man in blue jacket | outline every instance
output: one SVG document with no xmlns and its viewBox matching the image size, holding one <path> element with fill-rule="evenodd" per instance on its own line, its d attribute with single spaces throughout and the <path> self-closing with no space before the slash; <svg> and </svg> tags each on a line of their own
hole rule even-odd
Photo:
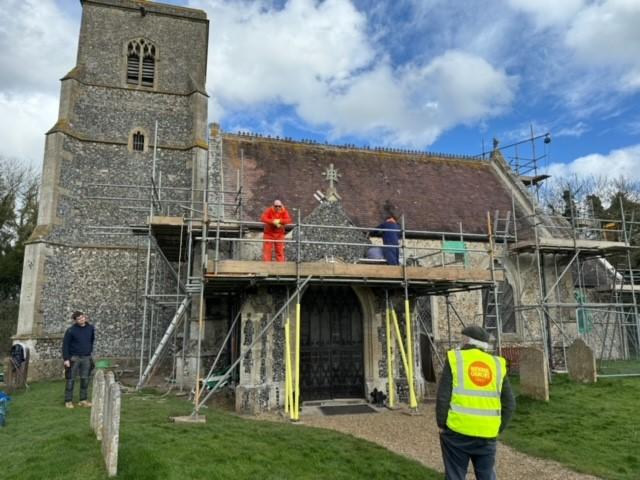
<svg viewBox="0 0 640 480">
<path fill-rule="evenodd" d="M 383 244 L 385 246 L 389 245 L 389 247 L 383 247 L 383 254 L 388 265 L 399 265 L 399 248 L 401 233 L 401 228 L 398 224 L 395 217 L 393 215 L 389 215 L 384 222 L 375 228 L 381 229 L 374 233 L 382 236 Z"/>
<path fill-rule="evenodd" d="M 89 379 L 93 363 L 92 358 L 92 353 L 95 340 L 95 329 L 87 320 L 87 316 L 83 313 L 79 311 L 75 311 L 71 316 L 75 323 L 66 330 L 63 341 L 62 353 L 64 362 L 66 383 L 65 394 L 65 408 L 74 408 L 73 399 L 74 383 L 76 378 L 80 377 L 80 383 L 79 406 L 90 407 L 91 403 L 87 400 L 88 396 L 88 391 Z"/>
</svg>

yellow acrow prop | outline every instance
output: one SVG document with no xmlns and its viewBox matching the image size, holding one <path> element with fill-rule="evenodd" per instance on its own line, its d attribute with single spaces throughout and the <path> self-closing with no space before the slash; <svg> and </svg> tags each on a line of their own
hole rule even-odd
<svg viewBox="0 0 640 480">
<path fill-rule="evenodd" d="M 290 319 L 287 317 L 284 328 L 285 332 L 285 412 L 293 412 L 292 403 L 292 395 L 291 397 L 292 389 L 291 375 L 290 332 Z"/>
<path fill-rule="evenodd" d="M 387 353 L 387 363 L 388 385 L 389 397 L 388 399 L 390 407 L 394 407 L 395 399 L 395 386 L 393 376 L 393 356 L 392 339 L 393 341 L 392 333 L 390 327 L 390 315 L 389 308 L 387 308 L 385 322 L 386 320 L 386 331 Z"/>
<path fill-rule="evenodd" d="M 392 309 L 391 312 L 395 330 L 396 334 L 396 338 L 400 351 L 405 370 L 405 371 L 409 377 L 409 370 L 407 358 L 405 351 L 399 326 L 395 310 Z M 410 404 L 410 408 L 417 408 L 417 403 L 415 395 L 414 387 L 414 383 L 410 377 L 408 379 L 409 388 Z"/>
<path fill-rule="evenodd" d="M 300 305 L 299 301 L 296 305 L 296 321 L 295 344 L 296 351 L 295 354 L 295 385 L 294 410 L 294 420 L 299 420 L 299 408 L 300 386 L 300 315 Z"/>
<path fill-rule="evenodd" d="M 415 389 L 414 374 L 414 366 L 413 343 L 413 338 L 411 326 L 411 320 L 409 303 L 408 299 L 405 299 L 406 338 L 407 350 L 407 358 L 409 365 L 409 369 L 408 376 Z"/>
</svg>

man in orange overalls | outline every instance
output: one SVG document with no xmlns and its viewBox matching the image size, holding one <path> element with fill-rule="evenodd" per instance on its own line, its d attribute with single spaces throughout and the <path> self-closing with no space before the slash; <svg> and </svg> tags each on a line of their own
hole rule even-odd
<svg viewBox="0 0 640 480">
<path fill-rule="evenodd" d="M 267 208 L 263 213 L 260 220 L 265 224 L 263 239 L 263 261 L 268 262 L 272 261 L 272 251 L 275 244 L 276 261 L 281 262 L 285 262 L 285 225 L 292 223 L 292 219 L 280 200 L 276 199 L 271 207 Z"/>
</svg>

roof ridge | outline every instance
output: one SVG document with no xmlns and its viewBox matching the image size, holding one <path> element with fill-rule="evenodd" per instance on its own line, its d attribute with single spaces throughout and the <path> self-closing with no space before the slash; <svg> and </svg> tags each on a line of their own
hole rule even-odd
<svg viewBox="0 0 640 480">
<path fill-rule="evenodd" d="M 255 139 L 263 141 L 279 142 L 303 145 L 311 145 L 316 147 L 358 151 L 365 152 L 373 152 L 395 154 L 402 154 L 423 157 L 437 157 L 456 160 L 468 160 L 488 163 L 488 161 L 475 155 L 457 154 L 414 149 L 396 148 L 379 146 L 373 147 L 367 146 L 360 146 L 353 144 L 335 144 L 327 142 L 322 143 L 312 139 L 301 139 L 297 140 L 290 137 L 285 137 L 266 135 L 244 131 L 239 131 L 235 133 L 229 132 L 222 132 L 222 135 L 226 136 Z"/>
</svg>

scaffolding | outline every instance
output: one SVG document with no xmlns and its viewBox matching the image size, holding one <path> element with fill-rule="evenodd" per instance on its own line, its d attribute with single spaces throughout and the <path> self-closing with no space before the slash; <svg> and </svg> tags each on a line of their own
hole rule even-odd
<svg viewBox="0 0 640 480">
<path fill-rule="evenodd" d="M 405 371 L 411 369 L 414 363 L 412 323 L 415 317 L 409 309 L 409 298 L 424 295 L 445 295 L 450 308 L 464 326 L 448 296 L 453 293 L 493 288 L 500 276 L 493 268 L 493 248 L 466 248 L 465 242 L 492 242 L 492 235 L 465 233 L 461 223 L 456 233 L 413 230 L 406 229 L 403 216 L 401 228 L 402 240 L 400 248 L 403 261 L 398 267 L 372 264 L 348 264 L 301 261 L 301 252 L 307 247 L 317 245 L 350 248 L 365 251 L 372 246 L 371 241 L 357 242 L 328 242 L 303 238 L 306 229 L 341 229 L 366 233 L 381 229 L 350 226 L 334 226 L 303 223 L 301 211 L 295 210 L 296 223 L 292 225 L 294 238 L 283 240 L 297 251 L 297 260 L 283 264 L 269 264 L 244 259 L 245 246 L 252 243 L 262 244 L 262 238 L 247 236 L 247 232 L 262 228 L 262 223 L 243 219 L 243 204 L 242 165 L 237 174 L 237 190 L 229 191 L 218 188 L 200 190 L 162 186 L 162 174 L 154 165 L 149 185 L 112 185 L 116 195 L 109 196 L 105 191 L 88 198 L 119 203 L 121 208 L 136 209 L 131 203 L 141 203 L 140 192 L 149 192 L 147 223 L 133 228 L 134 233 L 147 236 L 147 248 L 142 327 L 140 346 L 138 389 L 145 385 L 169 352 L 174 355 L 172 376 L 176 378 L 176 356 L 182 355 L 182 366 L 187 348 L 187 321 L 189 308 L 196 308 L 198 321 L 196 373 L 201 371 L 201 350 L 205 295 L 216 295 L 216 289 L 223 295 L 259 281 L 294 286 L 299 297 L 306 283 L 313 283 L 316 278 L 324 284 L 365 284 L 372 287 L 401 292 L 404 297 L 404 314 L 399 323 L 405 331 Z M 214 375 L 220 357 L 221 349 L 206 375 L 195 379 L 194 403 L 197 411 L 212 392 L 226 383 L 241 359 L 239 355 L 223 375 Z M 152 257 L 169 269 L 175 281 L 175 292 L 159 292 L 156 286 L 157 267 L 153 265 Z M 162 336 L 153 334 L 159 304 L 173 305 L 173 313 Z M 432 247 L 413 245 L 407 240 L 416 236 L 441 239 L 441 245 Z M 238 325 L 236 316 L 220 349 L 224 348 Z M 182 324 L 182 348 L 176 348 Z M 213 376 L 216 384 L 213 388 L 205 388 Z M 441 362 L 435 343 L 430 335 L 433 350 Z M 478 269 L 479 257 L 486 257 L 483 267 Z M 416 408 L 415 395 L 411 395 L 411 407 Z M 222 246 L 230 258 L 222 259 Z M 106 188 L 107 184 L 96 184 L 92 187 Z M 399 332 L 389 332 L 399 341 Z M 377 248 L 396 248 L 379 244 Z M 273 323 L 281 313 L 271 318 Z"/>
<path fill-rule="evenodd" d="M 573 192 L 567 191 L 569 207 L 563 216 L 547 214 L 538 204 L 539 184 L 550 176 L 540 173 L 540 161 L 549 157 L 548 145 L 552 141 L 549 133 L 535 135 L 532 126 L 530 138 L 499 149 L 502 158 L 503 149 L 512 148 L 516 154 L 506 155 L 516 188 L 512 188 L 512 210 L 505 220 L 507 224 L 512 216 L 511 243 L 502 248 L 501 266 L 509 263 L 514 267 L 516 278 L 523 279 L 524 265 L 533 266 L 536 289 L 522 287 L 516 288 L 515 315 L 522 334 L 522 343 L 543 346 L 551 371 L 565 371 L 567 363 L 567 349 L 576 338 L 581 338 L 594 350 L 600 371 L 608 360 L 640 361 L 640 316 L 638 314 L 638 277 L 631 259 L 632 252 L 639 247 L 632 245 L 633 233 L 638 231 L 638 223 L 633 214 L 626 214 L 620 197 L 620 216 L 616 218 L 595 218 L 593 206 L 579 210 L 573 202 Z M 531 206 L 529 213 L 517 213 L 515 196 L 524 192 Z M 531 158 L 523 158 L 517 148 L 524 144 L 530 144 Z M 640 374 L 640 362 L 631 366 L 635 374 Z M 543 155 L 537 156 L 540 141 L 542 145 Z"/>
<path fill-rule="evenodd" d="M 600 362 L 611 360 L 636 360 L 640 358 L 638 348 L 640 344 L 638 306 L 637 274 L 632 265 L 631 254 L 635 248 L 630 241 L 632 232 L 639 224 L 626 216 L 621 203 L 621 217 L 617 220 L 580 217 L 573 212 L 570 218 L 549 215 L 539 212 L 532 214 L 529 219 L 519 218 L 515 225 L 527 225 L 528 230 L 516 230 L 514 243 L 507 252 L 515 262 L 519 278 L 521 278 L 523 258 L 534 261 L 538 286 L 536 296 L 528 301 L 521 297 L 516 310 L 521 317 L 531 311 L 539 320 L 541 338 L 531 334 L 533 340 L 542 342 L 551 369 L 558 371 L 566 369 L 566 350 L 574 340 L 580 336 L 591 346 Z M 523 321 L 524 327 L 531 327 L 531 322 Z M 575 301 L 569 300 L 567 294 L 573 294 Z"/>
<path fill-rule="evenodd" d="M 278 324 L 290 334 L 289 308 L 295 298 L 297 314 L 304 289 L 312 283 L 358 285 L 398 292 L 404 297 L 404 315 L 405 343 L 399 345 L 405 354 L 405 371 L 413 378 L 415 338 L 412 327 L 427 335 L 435 360 L 442 366 L 441 348 L 452 346 L 452 321 L 466 326 L 450 297 L 460 292 L 483 291 L 488 299 L 481 323 L 495 336 L 497 353 L 502 353 L 504 341 L 503 325 L 506 264 L 515 265 L 517 279 L 523 278 L 522 262 L 534 263 L 536 294 L 525 296 L 525 288 L 517 288 L 513 307 L 521 335 L 516 344 L 542 346 L 552 368 L 560 371 L 566 364 L 566 349 L 576 336 L 586 337 L 602 361 L 617 357 L 628 359 L 640 356 L 640 330 L 637 300 L 637 274 L 631 267 L 631 233 L 638 223 L 624 216 L 615 224 L 591 218 L 554 218 L 535 209 L 530 215 L 518 216 L 514 196 L 511 211 L 487 213 L 487 234 L 465 233 L 461 223 L 457 232 L 409 230 L 401 218 L 401 265 L 343 264 L 326 259 L 303 263 L 301 253 L 307 247 L 318 245 L 365 250 L 374 244 L 370 242 L 330 242 L 303 238 L 305 230 L 344 230 L 367 233 L 378 228 L 321 225 L 302 222 L 302 211 L 296 210 L 290 238 L 281 241 L 296 250 L 296 260 L 279 265 L 250 260 L 250 244 L 262 244 L 262 237 L 251 234 L 262 228 L 263 223 L 245 219 L 244 153 L 240 151 L 241 166 L 236 172 L 236 190 L 224 190 L 221 142 L 218 153 L 220 185 L 206 185 L 201 189 L 162 186 L 162 172 L 156 171 L 155 158 L 148 186 L 95 184 L 103 193 L 88 197 L 116 203 L 122 208 L 134 211 L 147 201 L 146 223 L 132 227 L 132 231 L 147 238 L 147 249 L 142 326 L 140 338 L 138 389 L 143 387 L 170 352 L 172 358 L 171 381 L 185 389 L 184 375 L 179 375 L 177 365 L 186 366 L 185 353 L 191 348 L 196 350 L 194 415 L 215 391 L 232 381 L 244 354 L 234 350 L 218 372 L 222 352 L 239 334 L 240 309 L 229 324 L 228 332 L 207 372 L 203 377 L 202 347 L 206 298 L 211 296 L 236 294 L 240 298 L 244 289 L 259 283 L 285 286 L 296 292 L 275 313 L 261 335 Z M 424 312 L 410 310 L 410 300 L 432 296 L 443 296 L 446 302 L 447 340 L 437 343 L 432 322 L 425 321 Z M 588 301 L 585 264 L 595 261 L 610 280 L 593 290 L 610 296 L 608 302 Z M 286 407 L 295 421 L 300 405 L 290 393 L 300 394 L 294 382 L 299 380 L 299 363 L 287 354 Z M 159 292 L 155 263 L 163 265 L 174 280 L 173 291 Z M 561 298 L 560 291 L 569 277 L 574 277 L 578 293 L 573 303 Z M 160 308 L 172 309 L 163 335 L 156 335 Z M 187 345 L 190 308 L 192 322 L 197 319 L 196 345 Z M 414 238 L 439 239 L 439 246 L 418 245 Z M 390 337 L 401 343 L 401 331 L 388 330 Z M 468 248 L 471 241 L 484 247 Z M 119 235 L 127 233 L 120 226 Z"/>
</svg>

